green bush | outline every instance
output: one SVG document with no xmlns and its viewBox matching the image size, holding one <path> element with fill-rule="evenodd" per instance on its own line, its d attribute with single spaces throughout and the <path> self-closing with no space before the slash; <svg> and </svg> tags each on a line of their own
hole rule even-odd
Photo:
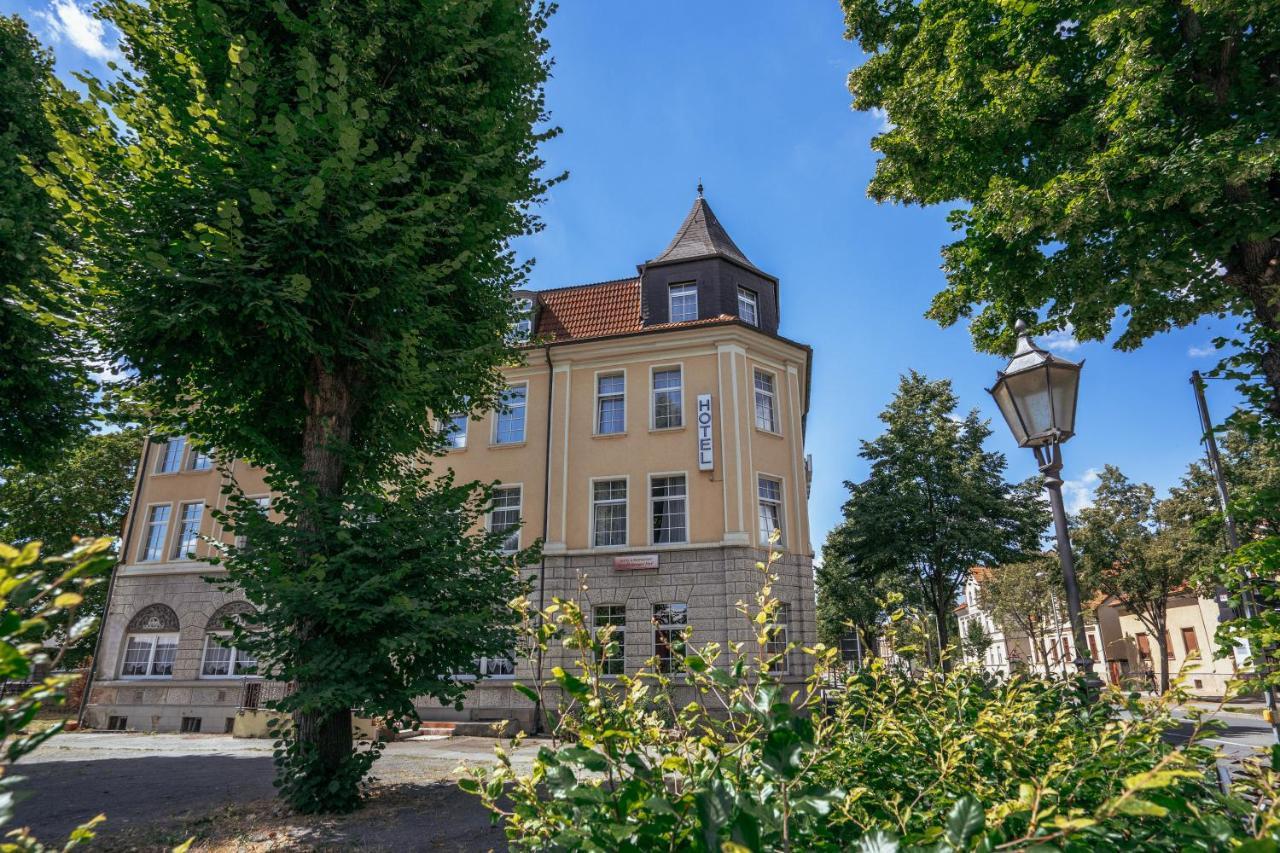
<svg viewBox="0 0 1280 853">
<path fill-rule="evenodd" d="M 1167 741 L 1176 693 L 1152 705 L 1112 689 L 1088 704 L 1075 685 L 1024 678 L 996 679 L 972 668 L 915 677 L 877 661 L 859 672 L 838 672 L 836 650 L 821 647 L 787 651 L 807 656 L 815 671 L 800 690 L 769 673 L 775 610 L 768 569 L 761 565 L 765 580 L 755 602 L 738 606 L 753 627 L 754 645 L 686 649 L 679 674 L 662 674 L 652 662 L 634 676 L 604 677 L 600 663 L 611 640 L 610 629 L 593 630 L 576 601 L 560 600 L 525 620 L 534 649 L 561 643 L 577 656 L 572 673 L 556 666 L 548 684 L 518 689 L 556 708 L 551 743 L 538 749 L 531 772 L 517 772 L 505 748 L 493 768 L 474 768 L 461 784 L 503 821 L 512 848 L 528 850 L 924 850 L 1121 849 L 1144 850 L 1276 850 L 1280 833 L 1275 803 L 1276 777 L 1259 762 L 1251 762 L 1230 796 L 1219 791 L 1212 752 L 1202 740 L 1215 724 L 1196 720 L 1191 741 L 1175 747 Z M 673 698 L 681 688 L 690 699 L 681 706 Z"/>
</svg>

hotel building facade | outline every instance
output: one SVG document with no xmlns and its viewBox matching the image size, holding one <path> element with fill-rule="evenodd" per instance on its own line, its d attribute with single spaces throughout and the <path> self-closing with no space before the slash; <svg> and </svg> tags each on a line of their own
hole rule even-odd
<svg viewBox="0 0 1280 853">
<path fill-rule="evenodd" d="M 622 654 L 606 663 L 610 673 L 633 672 L 653 655 L 666 662 L 672 636 L 688 627 L 694 644 L 749 640 L 751 628 L 736 606 L 757 592 L 772 530 L 781 530 L 774 594 L 782 602 L 783 642 L 811 644 L 815 638 L 812 554 L 807 506 L 810 463 L 804 449 L 812 350 L 779 334 L 779 280 L 755 266 L 734 243 L 700 194 L 667 248 L 626 279 L 518 294 L 527 312 L 523 363 L 505 370 L 508 387 L 500 410 L 442 418 L 451 428 L 450 449 L 436 464 L 453 469 L 459 479 L 499 483 L 488 525 L 510 531 L 509 549 L 544 543 L 534 596 L 547 603 L 554 597 L 579 598 L 596 625 L 615 624 Z M 237 462 L 223 470 L 180 438 L 146 444 L 99 644 L 85 719 L 86 726 L 155 731 L 223 731 L 263 693 L 251 662 L 225 642 L 223 616 L 249 604 L 203 580 L 217 571 L 199 559 L 227 537 L 208 512 L 221 503 L 224 477 L 269 504 L 261 472 Z M 459 713 L 425 699 L 419 707 L 424 719 L 533 722 L 534 708 L 511 685 L 536 678 L 529 662 L 504 658 L 480 662 L 484 673 Z M 787 678 L 803 678 L 805 660 L 794 652 L 785 662 Z"/>
</svg>

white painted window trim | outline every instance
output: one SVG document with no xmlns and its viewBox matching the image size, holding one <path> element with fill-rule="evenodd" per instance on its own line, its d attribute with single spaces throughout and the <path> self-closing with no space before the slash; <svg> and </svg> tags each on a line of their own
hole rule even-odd
<svg viewBox="0 0 1280 853">
<path fill-rule="evenodd" d="M 684 429 L 687 423 L 686 414 L 688 410 L 686 395 L 687 385 L 685 378 L 684 361 L 679 361 L 664 364 L 652 365 L 649 372 L 649 428 L 650 432 L 659 431 L 671 431 Z M 656 423 L 656 397 L 659 390 L 656 386 L 656 372 L 674 370 L 678 370 L 680 375 L 679 395 L 680 407 L 680 424 L 673 426 L 658 427 Z"/>
<path fill-rule="evenodd" d="M 518 492 L 517 512 L 518 516 L 518 525 L 514 532 L 516 537 L 516 547 L 512 549 L 507 549 L 504 542 L 500 553 L 508 555 L 517 553 L 520 549 L 521 534 L 523 533 L 523 503 L 524 491 L 522 482 L 514 483 L 504 483 L 497 484 L 494 488 L 495 492 L 514 489 Z M 492 507 L 486 514 L 486 531 L 493 533 L 493 518 L 494 510 Z M 511 507 L 502 507 L 501 510 L 509 510 Z"/>
<path fill-rule="evenodd" d="M 231 655 L 228 662 L 229 672 L 223 675 L 205 673 L 205 668 L 211 643 L 217 638 L 233 639 L 232 631 L 207 631 L 205 635 L 205 642 L 203 647 L 198 678 L 204 680 L 244 680 L 260 677 L 255 673 L 237 673 L 236 669 L 240 656 L 240 650 L 235 645 L 228 645 L 222 646 L 230 651 Z"/>
<path fill-rule="evenodd" d="M 630 516 L 630 506 L 632 494 L 630 475 L 624 474 L 589 477 L 587 494 L 589 527 L 587 534 L 590 550 L 597 551 L 611 551 L 629 548 L 631 531 Z M 621 480 L 625 483 L 626 496 L 623 502 L 625 527 L 624 534 L 624 542 L 619 545 L 598 545 L 595 538 L 596 528 L 596 513 L 595 486 L 596 482 L 612 481 Z"/>
<path fill-rule="evenodd" d="M 148 503 L 144 507 L 144 520 L 142 528 L 142 535 L 136 555 L 138 563 L 157 563 L 166 562 L 165 557 L 169 552 L 169 540 L 171 536 L 171 529 L 174 518 L 173 501 Z M 152 516 L 153 508 L 163 506 L 170 508 L 164 526 L 164 530 L 160 537 L 159 550 L 160 556 L 155 558 L 147 557 L 151 540 Z"/>
<path fill-rule="evenodd" d="M 591 614 L 591 624 L 593 633 L 606 626 L 598 623 L 599 616 L 598 611 L 602 608 L 622 608 L 622 625 L 612 623 L 615 629 L 613 636 L 618 639 L 622 673 L 601 673 L 606 678 L 615 678 L 626 673 L 627 669 L 627 630 L 628 608 L 625 601 L 608 601 L 592 605 Z M 604 669 L 607 658 L 601 660 L 601 669 Z"/>
<path fill-rule="evenodd" d="M 753 424 L 757 430 L 773 435 L 781 435 L 780 425 L 781 421 L 779 409 L 778 374 L 772 371 L 764 369 L 758 366 L 752 365 L 751 379 Z M 772 426 L 761 426 L 757 398 L 762 395 L 768 397 L 770 401 L 770 409 Z M 768 392 L 761 391 L 756 385 L 757 375 L 768 377 L 772 389 Z"/>
<path fill-rule="evenodd" d="M 778 542 L 773 547 L 779 551 L 785 550 L 788 539 L 789 520 L 787 516 L 786 500 L 786 486 L 784 477 L 762 471 L 756 471 L 756 488 L 755 493 L 757 509 L 755 523 L 757 531 L 757 538 L 761 547 L 769 547 L 768 538 L 760 528 L 760 506 L 764 501 L 760 493 L 760 483 L 763 478 L 776 482 L 779 487 L 779 497 L 777 502 L 780 537 Z"/>
<path fill-rule="evenodd" d="M 120 657 L 119 671 L 121 680 L 169 680 L 173 678 L 172 674 L 164 675 L 155 675 L 149 674 L 155 662 L 156 651 L 162 638 L 172 638 L 176 649 L 180 642 L 180 634 L 176 632 L 140 632 L 126 634 Z M 136 638 L 149 640 L 151 644 L 146 665 L 147 674 L 137 675 L 125 675 L 123 671 L 127 661 L 129 641 Z M 175 655 L 175 666 L 177 660 Z"/>
<path fill-rule="evenodd" d="M 184 470 L 188 457 L 188 451 L 189 447 L 186 436 L 176 436 L 167 440 L 164 444 L 164 450 L 158 457 L 153 474 L 166 475 L 179 473 Z M 169 468 L 167 464 L 170 457 L 170 447 L 178 443 L 180 447 L 176 454 L 175 467 Z"/>
<path fill-rule="evenodd" d="M 668 321 L 673 323 L 680 322 L 688 322 L 699 318 L 699 306 L 697 281 L 692 282 L 676 282 L 668 285 Z M 677 297 L 677 290 L 686 292 L 680 294 L 680 298 L 685 298 L 691 291 L 693 304 L 693 317 L 677 320 L 675 316 L 675 304 Z"/>
<path fill-rule="evenodd" d="M 758 293 L 740 285 L 737 288 L 737 296 L 738 300 L 737 305 L 739 318 L 752 326 L 759 327 L 759 304 Z M 742 315 L 742 307 L 744 300 L 744 294 L 747 298 L 747 302 L 751 305 L 752 318 L 748 319 Z"/>
<path fill-rule="evenodd" d="M 693 541 L 692 528 L 692 519 L 691 484 L 688 470 L 681 471 L 652 472 L 648 475 L 647 484 L 647 504 L 648 514 L 646 518 L 647 537 L 648 545 L 657 548 L 686 546 Z M 654 524 L 654 506 L 657 499 L 653 496 L 653 481 L 657 478 L 677 477 L 683 477 L 685 485 L 685 539 L 678 542 L 668 542 L 660 543 L 656 542 Z"/>
<path fill-rule="evenodd" d="M 659 659 L 659 670 L 669 674 L 680 671 L 673 661 L 670 669 L 661 670 L 661 661 L 658 650 L 658 636 L 660 631 L 673 631 L 671 627 L 664 627 L 658 623 L 656 611 L 658 607 L 670 607 L 676 605 L 684 607 L 685 623 L 676 633 L 682 633 L 689 632 L 692 628 L 689 606 L 687 602 L 664 600 L 653 602 L 650 609 L 650 639 L 652 650 L 652 657 Z M 674 646 L 672 649 L 674 658 Z"/>
<path fill-rule="evenodd" d="M 627 371 L 623 369 L 607 369 L 595 371 L 593 375 L 594 398 L 593 415 L 593 436 L 617 436 L 626 435 L 628 431 L 628 408 Z M 600 391 L 600 379 L 614 376 L 622 376 L 623 389 L 621 393 L 622 405 L 622 430 L 617 432 L 601 432 L 601 403 L 604 396 L 613 397 L 620 396 L 616 394 L 602 395 Z"/>
<path fill-rule="evenodd" d="M 171 554 L 171 562 L 188 562 L 194 559 L 187 554 L 195 551 L 200 541 L 200 530 L 204 522 L 206 505 L 204 499 L 198 500 L 178 502 L 178 512 L 173 515 L 174 524 L 173 539 L 174 539 Z M 185 525 L 185 514 L 187 507 L 199 505 L 200 509 L 196 521 L 190 549 L 182 548 Z"/>
<path fill-rule="evenodd" d="M 493 421 L 490 439 L 491 447 L 506 447 L 519 446 L 528 442 L 528 417 L 530 396 L 529 391 L 530 383 L 526 380 L 509 383 L 499 399 L 498 405 L 493 411 Z M 522 411 L 521 418 L 521 439 L 513 441 L 499 441 L 499 424 L 503 414 L 502 410 L 503 406 L 501 397 L 521 386 L 524 391 L 524 403 L 519 407 Z"/>
</svg>

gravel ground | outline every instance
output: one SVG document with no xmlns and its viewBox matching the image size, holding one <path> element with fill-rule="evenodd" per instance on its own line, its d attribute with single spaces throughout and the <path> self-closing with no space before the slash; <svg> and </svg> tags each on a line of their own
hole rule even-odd
<svg viewBox="0 0 1280 853">
<path fill-rule="evenodd" d="M 195 836 L 194 850 L 221 851 L 313 850 L 464 851 L 506 850 L 505 837 L 476 799 L 456 788 L 459 765 L 493 763 L 491 738 L 422 739 L 390 744 L 375 766 L 375 794 L 366 809 L 344 817 L 301 817 L 289 814 L 274 798 L 270 741 L 237 740 L 224 735 L 157 735 L 89 732 L 58 735 L 13 769 L 26 780 L 20 787 L 31 795 L 18 805 L 15 825 L 29 827 L 44 843 L 58 843 L 77 825 L 100 812 L 106 814 L 94 850 L 162 850 Z M 537 746 L 525 746 L 514 755 L 517 764 L 527 764 Z"/>
</svg>

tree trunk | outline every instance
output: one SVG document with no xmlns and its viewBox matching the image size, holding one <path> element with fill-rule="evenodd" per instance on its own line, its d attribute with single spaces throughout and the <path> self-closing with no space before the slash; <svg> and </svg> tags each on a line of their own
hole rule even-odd
<svg viewBox="0 0 1280 853">
<path fill-rule="evenodd" d="M 1159 692 L 1162 695 L 1168 691 L 1170 684 L 1168 649 L 1165 642 L 1163 631 L 1156 640 L 1157 651 L 1160 657 L 1159 672 L 1160 672 L 1159 687 Z"/>
<path fill-rule="evenodd" d="M 305 539 L 299 565 L 307 565 L 315 554 L 323 549 L 326 534 L 323 508 L 341 499 L 348 474 L 346 461 L 356 406 L 352 389 L 353 379 L 348 373 L 331 370 L 317 360 L 311 366 L 309 387 L 305 396 L 307 412 L 302 441 L 302 475 L 315 487 L 319 500 L 319 507 L 303 506 L 298 522 L 301 529 L 312 535 Z M 350 707 L 305 710 L 296 712 L 294 717 L 299 742 L 313 747 L 320 761 L 321 774 L 329 778 L 334 777 L 351 754 L 354 746 Z M 315 636 L 324 626 L 301 624 L 296 627 L 305 650 L 307 637 Z"/>
<path fill-rule="evenodd" d="M 952 662 L 949 657 L 945 654 L 945 650 L 949 645 L 949 625 L 946 618 L 946 614 L 935 611 L 936 623 L 938 635 L 938 647 L 937 652 L 939 656 L 939 663 L 940 669 L 944 672 L 949 672 L 952 668 Z"/>
<path fill-rule="evenodd" d="M 1037 642 L 1041 657 L 1042 666 L 1046 679 L 1052 679 L 1051 665 L 1050 664 L 1048 650 L 1045 644 L 1045 640 L 1042 635 Z"/>
</svg>

